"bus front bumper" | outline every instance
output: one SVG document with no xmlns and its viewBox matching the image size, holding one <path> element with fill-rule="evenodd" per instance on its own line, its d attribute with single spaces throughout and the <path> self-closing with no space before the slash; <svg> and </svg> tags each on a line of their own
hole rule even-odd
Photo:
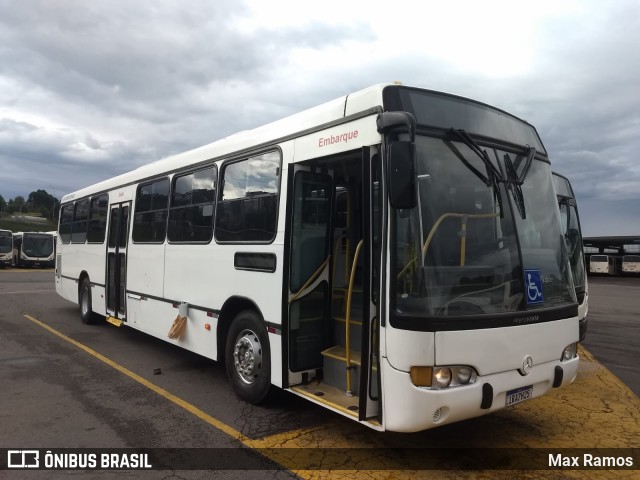
<svg viewBox="0 0 640 480">
<path fill-rule="evenodd" d="M 517 389 L 532 386 L 531 398 L 542 396 L 552 388 L 564 386 L 574 382 L 577 375 L 579 356 L 567 361 L 553 361 L 534 366 L 528 375 L 524 376 L 517 371 L 509 371 L 483 376 L 478 376 L 474 384 L 437 390 L 413 386 L 408 372 L 399 371 L 392 367 L 385 357 L 381 363 L 385 396 L 383 402 L 384 407 L 383 418 L 385 430 L 401 432 L 416 432 L 479 416 L 502 409 L 506 406 L 507 393 Z"/>
</svg>

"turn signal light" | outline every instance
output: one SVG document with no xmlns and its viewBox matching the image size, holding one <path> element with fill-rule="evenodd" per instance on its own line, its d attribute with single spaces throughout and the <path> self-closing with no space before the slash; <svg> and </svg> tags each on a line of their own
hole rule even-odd
<svg viewBox="0 0 640 480">
<path fill-rule="evenodd" d="M 428 367 L 420 366 L 422 367 L 415 366 L 410 368 L 410 375 L 412 383 L 416 386 L 421 387 L 431 387 L 432 383 L 433 374 L 432 367 Z"/>
</svg>

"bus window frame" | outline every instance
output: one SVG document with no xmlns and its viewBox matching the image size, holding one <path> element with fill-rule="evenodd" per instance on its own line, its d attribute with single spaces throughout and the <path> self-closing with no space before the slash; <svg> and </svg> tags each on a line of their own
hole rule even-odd
<svg viewBox="0 0 640 480">
<path fill-rule="evenodd" d="M 283 173 L 283 153 L 278 144 L 255 152 L 245 154 L 240 157 L 227 160 L 220 165 L 218 177 L 218 186 L 216 196 L 215 213 L 213 234 L 216 244 L 224 245 L 228 244 L 245 245 L 269 245 L 273 243 L 277 237 L 280 218 L 280 208 Z M 262 195 L 259 197 L 266 197 L 270 195 L 274 195 L 276 199 L 274 225 L 274 231 L 272 237 L 268 240 L 222 240 L 218 238 L 217 234 L 220 216 L 220 210 L 221 206 L 228 202 L 242 200 L 247 197 L 225 200 L 222 198 L 224 193 L 226 171 L 229 166 L 261 157 L 270 153 L 274 153 L 278 155 L 278 168 L 276 180 L 277 191 L 273 194 Z"/>
<path fill-rule="evenodd" d="M 90 197 L 89 215 L 87 229 L 87 233 L 86 244 L 104 244 L 106 237 L 107 225 L 109 209 L 109 197 L 108 193 L 102 193 Z M 98 241 L 97 240 L 93 241 L 88 238 L 91 231 L 91 224 L 100 223 L 100 230 L 102 233 L 102 240 Z M 101 200 L 106 199 L 107 204 L 104 213 L 104 218 L 98 218 L 94 217 L 94 212 L 99 213 L 99 204 Z M 94 205 L 97 205 L 96 209 L 94 211 Z"/>
<path fill-rule="evenodd" d="M 171 179 L 168 203 L 168 212 L 166 222 L 167 223 L 165 236 L 167 244 L 184 245 L 207 245 L 211 243 L 215 235 L 215 227 L 218 198 L 219 181 L 219 171 L 218 166 L 214 163 L 206 165 L 200 165 L 195 168 L 174 173 Z M 213 209 L 210 233 L 210 237 L 205 241 L 195 241 L 171 240 L 169 237 L 169 231 L 171 216 L 171 212 L 180 209 L 199 207 L 206 205 L 211 205 Z M 176 182 L 181 178 L 200 172 L 212 169 L 214 174 L 213 183 L 214 200 L 210 203 L 192 203 L 188 205 L 173 206 L 173 202 Z"/>
<path fill-rule="evenodd" d="M 152 178 L 139 183 L 136 186 L 135 202 L 133 208 L 132 218 L 128 221 L 131 221 L 130 234 L 130 240 L 132 244 L 149 245 L 163 245 L 167 240 L 167 227 L 169 207 L 171 192 L 171 178 L 168 174 L 163 176 Z M 153 241 L 139 240 L 135 240 L 134 235 L 136 223 L 136 215 L 141 214 L 159 212 L 163 210 L 165 211 L 164 226 L 164 234 L 161 240 Z M 141 188 L 161 182 L 166 180 L 168 183 L 166 206 L 162 209 L 157 209 L 145 210 L 141 212 L 138 211 L 140 192 Z"/>
</svg>

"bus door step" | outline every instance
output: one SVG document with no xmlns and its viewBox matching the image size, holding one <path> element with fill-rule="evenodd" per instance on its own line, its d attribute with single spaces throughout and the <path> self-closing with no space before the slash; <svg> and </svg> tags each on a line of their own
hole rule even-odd
<svg viewBox="0 0 640 480">
<path fill-rule="evenodd" d="M 107 322 L 112 324 L 116 326 L 116 327 L 120 327 L 123 323 L 123 320 L 121 320 L 111 316 L 108 316 L 106 319 Z"/>
</svg>

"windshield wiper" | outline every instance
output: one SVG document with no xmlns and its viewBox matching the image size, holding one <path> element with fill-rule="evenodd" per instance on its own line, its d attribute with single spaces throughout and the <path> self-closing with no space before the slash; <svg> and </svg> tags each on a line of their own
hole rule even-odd
<svg viewBox="0 0 640 480">
<path fill-rule="evenodd" d="M 525 204 L 522 191 L 522 186 L 530 169 L 533 159 L 536 154 L 536 148 L 527 145 L 526 152 L 527 157 L 523 168 L 520 174 L 517 173 L 517 170 L 512 161 L 509 155 L 505 152 L 504 159 L 507 172 L 508 189 L 511 191 L 514 197 L 517 207 L 522 219 L 526 219 Z"/>
<path fill-rule="evenodd" d="M 526 154 L 527 158 L 526 158 L 524 166 L 521 173 L 517 175 L 517 169 L 514 165 L 514 174 L 513 180 L 519 184 L 517 185 L 522 185 L 529 171 L 532 161 L 535 156 L 537 152 L 535 148 L 527 145 L 526 148 Z M 505 155 L 506 159 L 508 155 Z"/>
<path fill-rule="evenodd" d="M 485 165 L 489 178 L 493 177 L 498 181 L 504 181 L 500 172 L 491 161 L 488 155 L 464 129 L 456 129 L 450 128 L 449 133 L 455 136 L 460 140 L 475 153 L 476 153 Z"/>
<path fill-rule="evenodd" d="M 507 184 L 508 189 L 512 194 L 519 212 L 522 219 L 526 219 L 526 215 L 524 199 L 522 189 L 523 180 L 520 179 L 509 155 L 505 153 L 504 160 L 508 179 Z"/>
<path fill-rule="evenodd" d="M 494 197 L 498 204 L 500 211 L 500 217 L 503 218 L 504 212 L 502 198 L 500 190 L 499 183 L 505 181 L 501 173 L 491 161 L 486 151 L 481 148 L 465 130 L 451 128 L 448 133 L 461 141 L 479 157 L 483 162 L 487 172 L 486 176 L 478 170 L 452 145 L 446 141 L 445 142 L 453 152 L 465 165 L 471 171 L 489 187 L 493 187 Z"/>
<path fill-rule="evenodd" d="M 526 162 L 521 175 L 518 178 L 521 186 L 523 184 L 532 163 L 532 161 L 536 154 L 537 153 L 535 148 L 527 145 L 527 157 Z"/>
</svg>

